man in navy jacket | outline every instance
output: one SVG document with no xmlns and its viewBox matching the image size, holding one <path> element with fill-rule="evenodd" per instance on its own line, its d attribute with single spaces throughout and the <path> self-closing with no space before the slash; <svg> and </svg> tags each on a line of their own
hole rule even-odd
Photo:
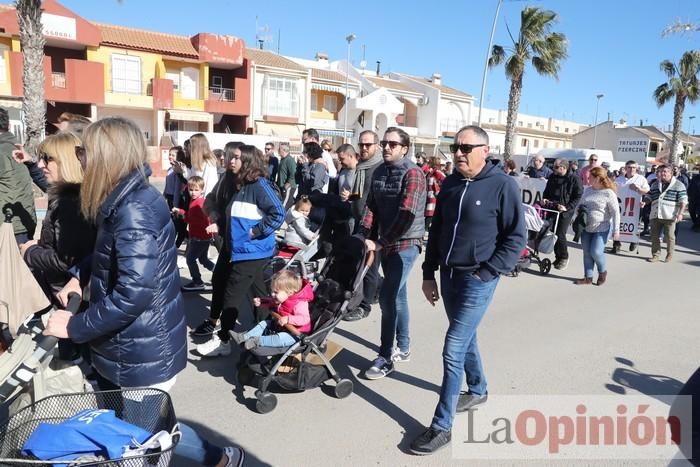
<svg viewBox="0 0 700 467">
<path fill-rule="evenodd" d="M 467 410 L 487 400 L 486 383 L 477 344 L 476 330 L 492 298 L 501 274 L 512 271 L 526 243 L 526 231 L 520 193 L 517 182 L 506 174 L 495 160 L 488 159 L 489 147 L 488 135 L 478 126 L 465 126 L 455 135 L 455 143 L 450 148 L 454 155 L 454 173 L 446 178 L 439 193 L 423 266 L 423 293 L 433 306 L 440 298 L 435 273 L 439 266 L 441 291 L 449 323 L 443 351 L 444 372 L 439 401 L 430 427 L 411 443 L 411 452 L 420 455 L 431 454 L 451 442 L 451 430 L 455 412 Z M 465 372 L 469 391 L 460 393 Z"/>
</svg>

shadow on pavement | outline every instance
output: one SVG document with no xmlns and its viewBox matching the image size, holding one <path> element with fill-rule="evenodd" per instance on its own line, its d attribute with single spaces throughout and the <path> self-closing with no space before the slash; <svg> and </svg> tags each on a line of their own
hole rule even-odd
<svg viewBox="0 0 700 467">
<path fill-rule="evenodd" d="M 219 447 L 234 446 L 242 447 L 245 451 L 244 465 L 247 467 L 268 467 L 272 464 L 263 461 L 254 454 L 243 446 L 236 444 L 233 437 L 219 433 L 208 428 L 197 422 L 186 419 L 180 419 L 180 421 L 188 425 L 198 434 L 204 439 Z M 171 464 L 172 467 L 193 467 L 192 461 L 175 455 L 173 458 Z"/>
<path fill-rule="evenodd" d="M 623 366 L 616 368 L 613 373 L 611 378 L 615 384 L 606 383 L 605 387 L 610 391 L 617 394 L 627 394 L 627 388 L 635 390 L 643 394 L 651 396 L 666 396 L 678 394 L 683 385 L 682 382 L 668 376 L 645 373 L 634 368 L 634 363 L 630 360 L 617 356 L 615 360 Z M 669 399 L 664 398 L 657 398 L 667 404 Z"/>
</svg>

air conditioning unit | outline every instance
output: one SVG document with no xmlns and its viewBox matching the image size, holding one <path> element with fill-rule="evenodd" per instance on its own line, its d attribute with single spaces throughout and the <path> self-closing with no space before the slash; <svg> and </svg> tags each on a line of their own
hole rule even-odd
<svg viewBox="0 0 700 467">
<path fill-rule="evenodd" d="M 429 104 L 429 98 L 428 96 L 424 96 L 418 99 L 420 100 L 418 101 L 419 105 L 423 105 L 424 106 Z"/>
</svg>

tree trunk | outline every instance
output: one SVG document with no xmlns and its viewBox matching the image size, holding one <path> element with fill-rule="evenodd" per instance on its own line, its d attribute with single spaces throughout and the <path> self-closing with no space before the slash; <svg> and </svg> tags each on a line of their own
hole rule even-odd
<svg viewBox="0 0 700 467">
<path fill-rule="evenodd" d="M 669 157 L 669 163 L 676 165 L 678 161 L 677 151 L 680 144 L 680 134 L 682 126 L 682 122 L 686 97 L 684 93 L 677 92 L 674 108 L 674 119 L 672 135 L 671 153 Z"/>
<path fill-rule="evenodd" d="M 508 105 L 507 120 L 504 145 L 504 153 L 503 151 L 504 160 L 510 159 L 513 153 L 513 148 L 515 128 L 521 96 L 523 75 L 521 71 L 517 76 L 513 76 L 511 83 Z"/>
<path fill-rule="evenodd" d="M 23 107 L 25 122 L 25 146 L 30 154 L 36 154 L 36 148 L 44 137 L 46 106 L 44 91 L 44 75 L 43 62 L 45 41 L 41 21 L 41 0 L 17 0 L 16 7 L 20 32 L 20 41 L 23 59 L 23 90 L 24 94 Z"/>
</svg>

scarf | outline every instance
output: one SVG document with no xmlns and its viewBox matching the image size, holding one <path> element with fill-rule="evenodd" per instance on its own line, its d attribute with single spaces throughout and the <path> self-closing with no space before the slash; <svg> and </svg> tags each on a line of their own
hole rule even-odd
<svg viewBox="0 0 700 467">
<path fill-rule="evenodd" d="M 361 199 L 364 195 L 364 191 L 366 175 L 366 170 L 375 168 L 382 163 L 383 163 L 383 159 L 380 154 L 375 154 L 375 156 L 369 160 L 365 161 L 360 161 L 356 168 L 355 175 L 352 192 L 353 194 L 357 194 Z"/>
</svg>

